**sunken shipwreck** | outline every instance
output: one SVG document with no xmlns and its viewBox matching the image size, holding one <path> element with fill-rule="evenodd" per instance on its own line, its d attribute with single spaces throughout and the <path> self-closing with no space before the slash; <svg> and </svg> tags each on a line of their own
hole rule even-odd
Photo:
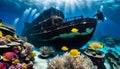
<svg viewBox="0 0 120 69">
<path fill-rule="evenodd" d="M 25 23 L 25 26 L 23 30 L 22 35 L 23 36 L 27 37 L 28 42 L 30 42 L 36 46 L 36 47 L 45 46 L 52 46 L 56 48 L 57 50 L 61 48 L 63 46 L 68 46 L 70 48 L 79 48 L 81 47 L 88 42 L 91 38 L 95 30 L 97 23 L 97 19 L 93 18 L 83 18 L 82 14 L 81 16 L 80 16 L 68 18 L 65 18 L 63 13 L 59 10 L 56 9 L 52 7 L 53 8 L 50 8 L 44 11 L 35 19 L 31 22 L 33 23 Z"/>
</svg>

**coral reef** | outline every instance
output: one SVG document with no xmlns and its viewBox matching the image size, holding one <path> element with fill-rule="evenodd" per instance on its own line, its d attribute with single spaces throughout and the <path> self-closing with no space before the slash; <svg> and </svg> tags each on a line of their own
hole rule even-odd
<svg viewBox="0 0 120 69">
<path fill-rule="evenodd" d="M 119 69 L 120 67 L 120 55 L 119 55 L 115 52 L 111 50 L 110 49 L 106 55 L 106 57 L 110 64 L 111 68 L 112 69 Z"/>
<path fill-rule="evenodd" d="M 93 65 L 92 61 L 87 57 L 85 55 L 81 54 L 76 57 L 71 56 L 70 53 L 67 52 L 63 55 L 58 56 L 60 55 L 58 55 L 51 60 L 48 64 L 48 69 L 97 69 L 97 67 Z"/>
<path fill-rule="evenodd" d="M 17 34 L 11 33 L 9 35 L 9 31 L 10 33 L 12 29 L 9 28 L 5 26 L 1 26 L 0 29 L 0 69 L 33 69 L 33 66 L 34 58 L 36 55 L 33 51 L 34 47 L 33 45 L 29 43 L 24 41 L 20 38 L 19 38 L 16 36 L 15 35 Z M 7 29 L 7 30 L 5 29 L 6 27 Z M 8 33 L 6 33 L 7 31 Z"/>
</svg>

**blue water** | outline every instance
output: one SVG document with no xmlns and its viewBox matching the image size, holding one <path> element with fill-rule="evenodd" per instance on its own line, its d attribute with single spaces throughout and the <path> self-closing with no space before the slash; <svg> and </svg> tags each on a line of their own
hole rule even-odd
<svg viewBox="0 0 120 69">
<path fill-rule="evenodd" d="M 27 22 L 31 23 L 33 19 L 34 19 L 40 15 L 43 11 L 51 7 L 53 7 L 62 11 L 64 14 L 66 18 L 77 16 L 80 16 L 81 14 L 85 17 L 93 17 L 93 16 L 96 12 L 98 9 L 102 11 L 104 15 L 105 19 L 105 21 L 103 22 L 99 22 L 97 25 L 96 29 L 92 38 L 84 47 L 88 46 L 86 45 L 93 41 L 99 41 L 99 39 L 105 36 L 111 36 L 107 38 L 111 38 L 112 35 L 113 39 L 115 36 L 115 38 L 120 36 L 120 4 L 120 0 L 0 0 L 0 19 L 2 19 L 4 24 L 12 25 L 16 29 L 16 33 L 20 36 L 22 31 L 24 27 L 24 23 Z M 106 48 L 100 49 L 105 52 L 106 54 L 108 50 L 112 50 L 118 53 L 119 54 L 118 52 L 120 52 L 120 44 L 116 44 L 111 47 L 105 44 L 105 42 L 103 42 L 105 47 Z M 119 40 L 118 42 L 120 42 Z"/>
</svg>

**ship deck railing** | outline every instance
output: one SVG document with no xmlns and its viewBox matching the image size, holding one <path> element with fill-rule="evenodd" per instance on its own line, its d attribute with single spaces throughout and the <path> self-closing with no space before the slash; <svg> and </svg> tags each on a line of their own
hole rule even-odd
<svg viewBox="0 0 120 69">
<path fill-rule="evenodd" d="M 81 19 L 82 21 L 81 22 L 85 20 L 87 19 L 80 16 L 75 16 L 77 17 L 72 17 L 64 19 L 66 21 L 64 22 L 63 22 L 59 23 L 61 22 L 54 23 L 54 27 L 56 24 L 56 26 L 60 24 L 62 24 L 60 25 L 67 23 L 65 24 L 71 23 L 71 24 L 75 22 L 74 21 L 78 20 L 76 19 Z M 35 25 L 32 27 L 25 30 L 27 30 L 31 29 L 37 26 L 40 26 L 38 25 L 43 23 L 41 22 L 44 22 L 50 19 L 51 18 L 49 18 L 45 20 L 40 22 L 36 25 Z M 51 27 L 53 26 L 49 26 L 49 27 L 43 29 L 46 29 Z M 73 22 L 69 22 L 72 21 L 73 21 Z M 83 23 L 81 23 L 81 24 L 82 24 Z"/>
</svg>

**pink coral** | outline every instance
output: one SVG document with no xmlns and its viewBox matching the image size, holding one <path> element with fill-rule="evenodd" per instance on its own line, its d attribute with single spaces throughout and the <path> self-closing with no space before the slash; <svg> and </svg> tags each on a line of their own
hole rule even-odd
<svg viewBox="0 0 120 69">
<path fill-rule="evenodd" d="M 1 37 L 0 40 L 0 45 L 4 45 L 8 43 L 9 42 L 5 37 Z"/>
<path fill-rule="evenodd" d="M 1 63 L 0 61 L 0 69 L 6 69 L 6 64 L 5 63 Z"/>
<path fill-rule="evenodd" d="M 22 64 L 18 63 L 17 65 L 12 65 L 8 68 L 11 69 L 22 69 Z"/>
</svg>

